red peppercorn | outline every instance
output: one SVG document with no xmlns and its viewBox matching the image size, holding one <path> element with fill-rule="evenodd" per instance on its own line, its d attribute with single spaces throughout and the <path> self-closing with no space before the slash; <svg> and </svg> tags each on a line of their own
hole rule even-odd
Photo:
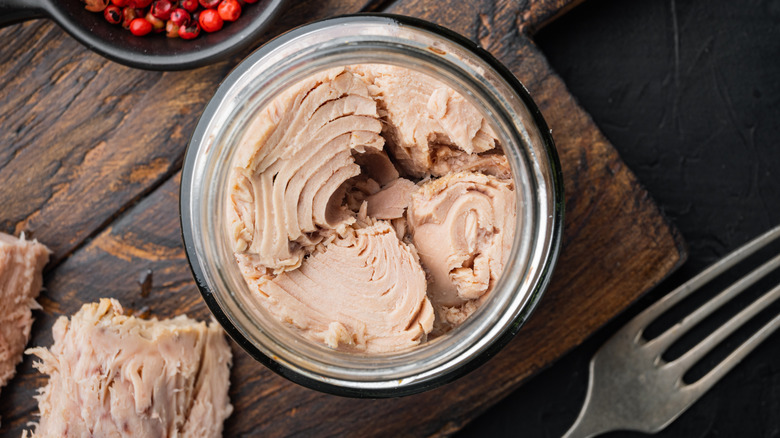
<svg viewBox="0 0 780 438">
<path fill-rule="evenodd" d="M 242 11 L 241 6 L 237 0 L 222 0 L 218 7 L 218 12 L 220 17 L 225 21 L 231 22 L 237 20 L 240 16 Z"/>
<path fill-rule="evenodd" d="M 174 4 L 169 0 L 155 0 L 149 12 L 157 18 L 162 20 L 166 20 L 170 18 L 171 13 L 174 9 Z"/>
<path fill-rule="evenodd" d="M 221 0 L 199 0 L 200 5 L 205 9 L 216 8 L 220 1 Z"/>
<path fill-rule="evenodd" d="M 153 28 L 152 24 L 144 18 L 135 18 L 130 24 L 129 28 L 132 33 L 137 36 L 143 36 L 151 32 Z"/>
<path fill-rule="evenodd" d="M 153 31 L 159 33 L 165 31 L 168 37 L 190 39 L 196 38 L 202 30 L 208 32 L 216 32 L 222 29 L 225 22 L 235 21 L 242 15 L 243 9 L 247 4 L 256 3 L 260 0 L 81 0 L 88 4 L 87 10 L 93 4 L 100 4 L 105 20 L 112 24 L 120 24 L 137 36 L 143 36 Z"/>
<path fill-rule="evenodd" d="M 131 23 L 134 19 L 138 18 L 139 14 L 135 8 L 130 6 L 128 6 L 122 9 L 122 25 L 125 29 L 129 29 Z"/>
<path fill-rule="evenodd" d="M 198 9 L 199 4 L 198 0 L 181 0 L 180 3 L 180 7 L 188 11 L 189 12 L 194 12 Z"/>
<path fill-rule="evenodd" d="M 170 21 L 179 26 L 185 25 L 189 23 L 191 18 L 189 12 L 182 8 L 178 8 L 173 10 L 173 11 L 170 15 Z"/>
<path fill-rule="evenodd" d="M 184 26 L 179 27 L 179 36 L 183 39 L 194 39 L 199 35 L 200 31 L 200 27 L 198 23 L 194 21 Z"/>
<path fill-rule="evenodd" d="M 154 16 L 150 10 L 144 18 L 152 24 L 153 30 L 156 34 L 165 30 L 166 22 Z"/>
<path fill-rule="evenodd" d="M 123 18 L 122 11 L 120 8 L 113 4 L 108 5 L 104 11 L 104 17 L 109 23 L 113 24 L 117 24 L 121 23 Z"/>
<path fill-rule="evenodd" d="M 202 29 L 207 32 L 215 32 L 220 30 L 223 26 L 223 21 L 218 12 L 214 9 L 206 9 L 200 13 L 199 22 Z"/>
<path fill-rule="evenodd" d="M 103 12 L 108 4 L 108 0 L 83 0 L 86 4 L 85 9 L 91 12 Z"/>
<path fill-rule="evenodd" d="M 179 34 L 180 26 L 175 24 L 172 20 L 168 20 L 166 23 L 166 36 L 170 38 L 178 38 Z"/>
</svg>

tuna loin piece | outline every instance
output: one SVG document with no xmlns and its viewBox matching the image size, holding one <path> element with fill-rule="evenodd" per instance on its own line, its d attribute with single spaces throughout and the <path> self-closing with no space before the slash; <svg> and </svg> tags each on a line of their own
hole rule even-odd
<svg viewBox="0 0 780 438">
<path fill-rule="evenodd" d="M 497 144 L 496 137 L 489 124 L 478 110 L 461 95 L 442 83 L 424 74 L 406 68 L 371 64 L 352 67 L 373 84 L 369 89 L 378 102 L 384 126 L 382 133 L 388 140 L 388 149 L 407 175 L 418 178 L 430 174 L 433 151 L 440 145 L 447 145 L 469 154 L 480 153 L 494 149 Z"/>
<path fill-rule="evenodd" d="M 283 273 L 272 280 L 259 281 L 256 285 L 266 302 L 270 313 L 298 328 L 304 336 L 325 343 L 333 348 L 371 353 L 396 351 L 417 345 L 425 340 L 433 325 L 433 309 L 426 295 L 425 275 L 413 250 L 399 240 L 394 230 L 387 222 L 379 221 L 374 224 L 331 242 L 324 251 L 313 254 L 302 263 L 299 269 Z"/>
<path fill-rule="evenodd" d="M 376 219 L 391 219 L 402 218 L 411 199 L 411 195 L 419 188 L 412 182 L 403 178 L 398 178 L 376 193 L 366 198 L 367 206 L 367 215 Z"/>
<path fill-rule="evenodd" d="M 23 236 L 19 239 L 0 232 L 0 389 L 14 376 L 17 363 L 21 361 L 25 346 L 28 341 L 33 320 L 31 309 L 40 307 L 35 300 L 42 287 L 42 271 L 49 259 L 50 251 L 43 245 L 34 240 L 28 242 Z"/>
<path fill-rule="evenodd" d="M 430 170 L 431 175 L 438 177 L 453 173 L 464 171 L 482 173 L 504 179 L 511 179 L 511 170 L 506 157 L 503 153 L 499 153 L 471 154 L 445 146 L 438 146 L 433 152 L 431 157 L 432 163 Z"/>
<path fill-rule="evenodd" d="M 413 196 L 408 212 L 408 220 L 412 233 L 412 239 L 422 262 L 430 274 L 428 292 L 433 302 L 446 322 L 458 324 L 476 309 L 480 299 L 487 296 L 501 275 L 513 242 L 516 221 L 515 194 L 512 182 L 479 173 L 463 172 L 448 175 L 424 184 Z"/>
<path fill-rule="evenodd" d="M 220 327 L 215 322 L 209 325 L 181 316 L 167 320 L 144 320 L 124 315 L 121 305 L 114 299 L 101 299 L 99 303 L 85 304 L 72 318 L 60 317 L 52 328 L 54 343 L 49 350 L 40 346 L 26 351 L 43 359 L 34 366 L 51 377 L 37 398 L 41 416 L 33 436 L 48 437 L 78 436 L 147 437 L 218 437 L 222 435 L 223 421 L 233 412 L 228 395 L 231 352 Z"/>
<path fill-rule="evenodd" d="M 240 263 L 253 266 L 261 276 L 265 267 L 275 274 L 299 266 L 305 253 L 311 250 L 321 240 L 316 231 L 342 228 L 354 222 L 353 213 L 343 206 L 344 182 L 361 172 L 351 152 L 380 151 L 384 144 L 375 101 L 369 96 L 366 82 L 343 69 L 329 72 L 307 80 L 287 91 L 262 112 L 239 146 L 239 162 L 233 173 L 228 211 L 235 251 Z"/>
</svg>

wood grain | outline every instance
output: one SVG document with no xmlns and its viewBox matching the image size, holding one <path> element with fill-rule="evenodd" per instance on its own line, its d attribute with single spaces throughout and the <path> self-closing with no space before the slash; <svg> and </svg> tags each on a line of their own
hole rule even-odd
<svg viewBox="0 0 780 438">
<path fill-rule="evenodd" d="M 221 80 L 241 57 L 195 70 L 180 72 L 156 72 L 133 69 L 109 61 L 87 50 L 51 22 L 39 20 L 0 29 L 0 40 L 10 42 L 0 45 L 0 131 L 3 137 L 0 152 L 0 203 L 3 207 L 0 217 L 0 230 L 17 234 L 23 231 L 47 243 L 53 251 L 53 265 L 57 263 L 97 230 L 106 226 L 117 214 L 158 186 L 180 168 L 187 141 L 200 113 Z M 342 13 L 358 11 L 369 2 L 359 0 L 322 2 L 311 0 L 294 3 L 257 45 L 285 30 L 312 20 Z"/>
<path fill-rule="evenodd" d="M 202 319 L 209 315 L 193 283 L 181 245 L 178 220 L 178 171 L 187 137 L 209 95 L 232 62 L 188 72 L 156 73 L 128 69 L 93 56 L 46 22 L 37 22 L 13 28 L 32 39 L 35 50 L 18 37 L 0 51 L 1 84 L 0 132 L 5 132 L 0 157 L 0 206 L 0 230 L 13 231 L 29 230 L 55 249 L 60 264 L 49 271 L 31 344 L 48 346 L 55 317 L 76 311 L 82 303 L 106 296 L 117 297 L 126 307 L 163 318 L 182 313 Z M 397 400 L 353 400 L 326 395 L 297 386 L 270 372 L 234 345 L 231 397 L 237 410 L 227 423 L 226 436 L 392 436 L 449 435 L 582 340 L 668 274 L 684 257 L 681 241 L 587 114 L 582 110 L 526 34 L 572 4 L 566 1 L 478 2 L 465 14 L 457 1 L 398 0 L 387 11 L 426 18 L 464 34 L 495 54 L 526 84 L 550 125 L 561 157 L 567 198 L 564 248 L 552 282 L 536 313 L 508 346 L 474 373 L 436 390 Z M 26 358 L 12 384 L 4 389 L 0 407 L 3 420 L 1 433 L 18 436 L 35 411 L 34 392 L 43 382 Z M 323 12 L 309 3 L 284 14 L 280 29 Z M 337 7 L 342 8 L 376 7 L 376 1 Z M 334 1 L 327 12 L 338 11 Z M 31 87 L 18 77 L 31 79 Z"/>
</svg>

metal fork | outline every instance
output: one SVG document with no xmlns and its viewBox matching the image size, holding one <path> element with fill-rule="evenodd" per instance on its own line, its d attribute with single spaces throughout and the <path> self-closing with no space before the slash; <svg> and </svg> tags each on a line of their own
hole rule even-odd
<svg viewBox="0 0 780 438">
<path fill-rule="evenodd" d="M 643 332 L 652 321 L 695 291 L 733 266 L 780 237 L 780 226 L 748 243 L 705 270 L 642 312 L 623 327 L 599 349 L 590 362 L 590 377 L 585 403 L 576 421 L 563 437 L 568 438 L 588 437 L 614 430 L 630 430 L 652 433 L 658 432 L 670 424 L 756 347 L 780 326 L 780 315 L 776 316 L 697 382 L 687 384 L 683 382 L 683 375 L 712 349 L 747 321 L 780 297 L 780 285 L 775 286 L 677 359 L 670 362 L 664 361 L 661 356 L 681 336 L 725 303 L 780 266 L 780 255 L 774 257 L 727 288 L 659 336 L 649 341 L 644 339 Z"/>
</svg>

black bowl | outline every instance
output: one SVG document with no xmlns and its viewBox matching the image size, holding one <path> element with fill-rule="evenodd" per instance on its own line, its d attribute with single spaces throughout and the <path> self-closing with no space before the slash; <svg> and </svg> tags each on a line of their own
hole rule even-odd
<svg viewBox="0 0 780 438">
<path fill-rule="evenodd" d="M 235 54 L 256 42 L 278 12 L 285 0 L 261 0 L 254 4 L 247 4 L 243 9 L 241 17 L 235 22 L 225 24 L 223 29 L 214 33 L 203 33 L 193 41 L 150 34 L 144 37 L 137 37 L 118 25 L 112 25 L 105 20 L 102 13 L 93 13 L 84 9 L 85 5 L 81 0 L 0 0 L 0 26 L 33 18 L 47 17 L 52 19 L 77 40 L 92 50 L 112 60 L 132 67 L 156 70 L 183 70 L 213 63 Z"/>
</svg>

